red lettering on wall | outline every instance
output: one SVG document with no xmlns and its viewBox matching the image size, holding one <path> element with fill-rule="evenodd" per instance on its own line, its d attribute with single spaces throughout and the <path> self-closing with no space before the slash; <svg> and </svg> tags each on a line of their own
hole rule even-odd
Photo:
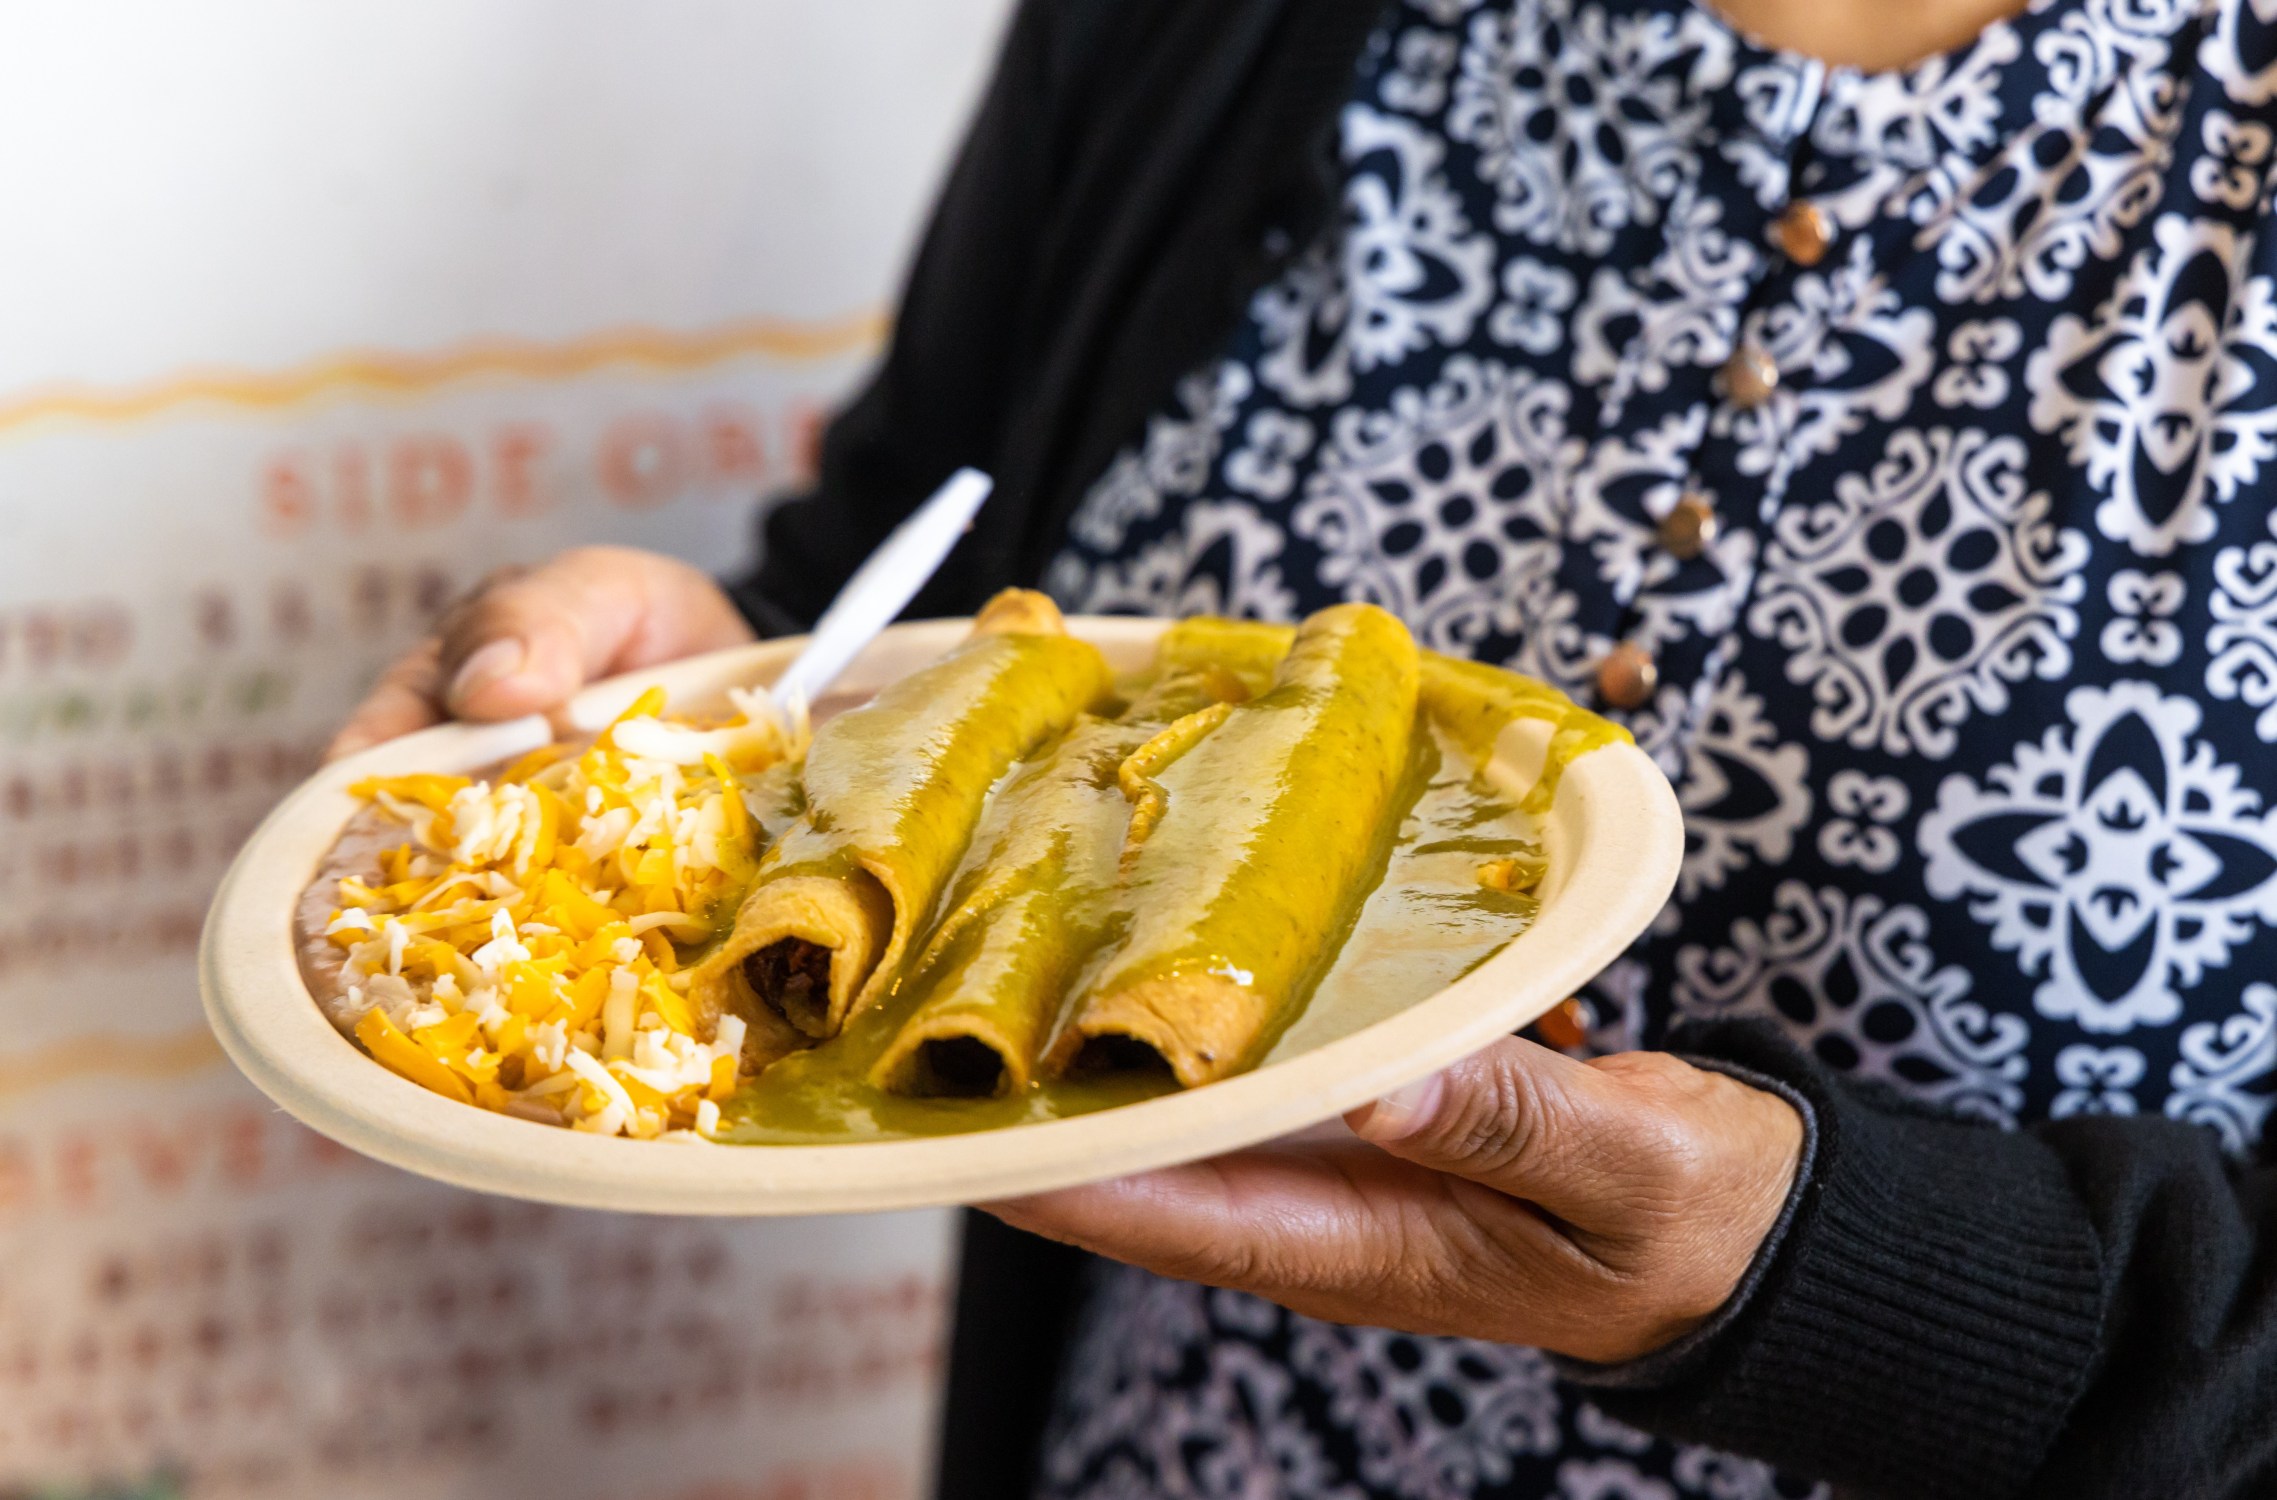
<svg viewBox="0 0 2277 1500">
<path fill-rule="evenodd" d="M 827 412 L 805 401 L 792 404 L 786 414 L 786 424 L 791 434 L 791 452 L 797 478 L 808 479 L 818 471 L 823 437 L 828 423 Z"/>
<path fill-rule="evenodd" d="M 74 1133 L 63 1137 L 55 1147 L 56 1195 L 66 1207 L 81 1211 L 93 1205 L 99 1194 L 97 1167 L 100 1152 L 96 1140 L 87 1133 Z"/>
<path fill-rule="evenodd" d="M 254 1189 L 263 1182 L 269 1158 L 267 1147 L 269 1122 L 263 1115 L 250 1112 L 233 1112 L 221 1122 L 218 1131 L 222 1175 L 229 1185 L 244 1190 Z"/>
<path fill-rule="evenodd" d="M 370 1170 L 369 1162 L 348 1152 L 315 1144 L 313 1133 L 267 1109 L 247 1104 L 196 1109 L 163 1119 L 135 1115 L 115 1123 L 78 1126 L 44 1137 L 0 1136 L 0 1210 L 35 1214 L 117 1207 L 117 1203 L 270 1191 L 340 1172 Z"/>
<path fill-rule="evenodd" d="M 389 450 L 389 505 L 392 518 L 405 529 L 431 527 L 455 520 L 468 509 L 474 490 L 474 463 L 465 446 L 453 436 L 431 435 L 399 440 Z"/>
<path fill-rule="evenodd" d="M 40 603 L 0 610 L 0 675 L 19 670 L 41 673 L 58 670 L 97 670 L 114 666 L 126 657 L 134 636 L 132 617 L 123 605 L 106 599 L 79 603 L 51 604 Z"/>
<path fill-rule="evenodd" d="M 29 1153 L 20 1141 L 0 1139 L 0 1216 L 4 1216 L 29 1203 L 34 1192 L 34 1177 Z"/>
<path fill-rule="evenodd" d="M 317 494 L 301 455 L 287 454 L 277 458 L 265 469 L 260 488 L 260 516 L 263 529 L 273 535 L 288 537 L 301 534 L 316 520 L 318 508 Z"/>
<path fill-rule="evenodd" d="M 143 1184 L 158 1193 L 179 1192 L 187 1179 L 191 1162 L 191 1150 L 188 1144 L 170 1129 L 162 1129 L 153 1122 L 139 1122 L 127 1131 L 127 1151 Z"/>
<path fill-rule="evenodd" d="M 534 423 L 512 423 L 499 428 L 492 438 L 493 487 L 499 512 L 512 517 L 536 516 L 552 508 L 556 501 L 539 467 L 553 446 L 553 434 L 545 425 Z"/>
<path fill-rule="evenodd" d="M 725 400 L 682 412 L 650 407 L 622 412 L 599 426 L 589 448 L 543 419 L 515 418 L 462 429 L 352 439 L 271 454 L 254 475 L 257 524 L 270 535 L 292 539 L 326 527 L 355 536 L 382 524 L 398 530 L 431 530 L 480 514 L 514 521 L 545 515 L 579 498 L 637 510 L 659 507 L 696 492 L 746 500 L 770 484 L 812 468 L 823 420 L 821 410 L 801 401 L 770 409 Z"/>
<path fill-rule="evenodd" d="M 725 485 L 756 486 L 765 478 L 765 452 L 758 415 L 742 407 L 718 407 L 707 413 L 702 421 L 703 447 L 707 477 Z"/>
<path fill-rule="evenodd" d="M 314 631 L 314 613 L 308 590 L 302 583 L 287 580 L 274 586 L 271 596 L 271 620 L 277 636 L 286 645 L 296 646 L 306 642 Z"/>
<path fill-rule="evenodd" d="M 597 463 L 604 491 L 614 503 L 630 508 L 650 508 L 674 499 L 686 483 L 688 466 L 685 439 L 678 424 L 661 413 L 635 413 L 615 421 L 604 435 Z"/>
<path fill-rule="evenodd" d="M 229 594 L 217 588 L 199 590 L 194 603 L 197 632 L 202 643 L 209 649 L 223 649 L 234 643 L 236 636 L 233 602 Z"/>
</svg>

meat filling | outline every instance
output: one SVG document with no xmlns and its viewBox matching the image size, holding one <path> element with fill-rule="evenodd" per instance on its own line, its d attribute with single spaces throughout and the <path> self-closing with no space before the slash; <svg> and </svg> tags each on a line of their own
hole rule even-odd
<svg viewBox="0 0 2277 1500">
<path fill-rule="evenodd" d="M 754 952 L 743 964 L 744 975 L 755 995 L 805 1036 L 825 1040 L 831 1033 L 828 1024 L 833 950 L 802 939 L 787 938 Z"/>
</svg>

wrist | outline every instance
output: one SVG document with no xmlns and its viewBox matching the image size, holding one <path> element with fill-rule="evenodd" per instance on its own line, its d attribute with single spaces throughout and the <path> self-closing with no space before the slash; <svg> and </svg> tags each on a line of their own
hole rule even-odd
<svg viewBox="0 0 2277 1500">
<path fill-rule="evenodd" d="M 1686 1280 L 1684 1295 L 1673 1301 L 1664 1327 L 1624 1357 L 1596 1360 L 1556 1354 L 1568 1374 L 1596 1385 L 1653 1387 L 1678 1379 L 1695 1366 L 1740 1315 L 1774 1263 L 1811 1183 L 1820 1147 L 1814 1108 L 1805 1096 L 1776 1078 L 1718 1058 L 1686 1056 L 1684 1061 L 1747 1093 L 1752 1126 L 1769 1145 L 1755 1157 L 1756 1168 L 1741 1178 L 1730 1200 L 1734 1207 L 1707 1228 L 1714 1273 Z"/>
<path fill-rule="evenodd" d="M 1772 1076 L 1808 1101 L 1813 1137 L 1789 1212 L 1726 1311 L 1704 1329 L 1645 1359 L 1610 1368 L 1563 1362 L 1565 1374 L 1599 1389 L 1609 1414 L 1663 1436 L 1740 1451 L 1785 1468 L 1879 1493 L 2010 1493 L 2038 1465 L 2094 1360 L 2101 1319 L 2100 1247 L 2058 1158 L 2032 1137 L 1877 1102 L 1870 1091 L 1847 1086 L 1766 1027 L 1725 1023 L 1691 1033 L 1705 1046 Z"/>
</svg>

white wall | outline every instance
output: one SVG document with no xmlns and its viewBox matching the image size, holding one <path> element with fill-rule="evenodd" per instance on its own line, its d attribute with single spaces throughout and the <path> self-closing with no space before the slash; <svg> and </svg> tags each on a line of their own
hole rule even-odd
<svg viewBox="0 0 2277 1500">
<path fill-rule="evenodd" d="M 0 1484 L 136 1482 L 212 1497 L 549 1495 L 554 1500 L 893 1500 L 920 1492 L 935 1387 L 945 1223 L 939 1216 L 748 1226 L 542 1212 L 433 1187 L 332 1150 L 269 1109 L 224 1064 L 200 1025 L 189 960 L 205 898 L 238 838 L 300 773 L 367 678 L 440 604 L 494 566 L 593 538 L 643 543 L 726 568 L 746 556 L 752 495 L 793 481 L 818 418 L 871 356 L 912 234 L 988 62 L 1006 0 L 629 0 L 35 1 L 0 11 L 0 507 Z"/>
</svg>

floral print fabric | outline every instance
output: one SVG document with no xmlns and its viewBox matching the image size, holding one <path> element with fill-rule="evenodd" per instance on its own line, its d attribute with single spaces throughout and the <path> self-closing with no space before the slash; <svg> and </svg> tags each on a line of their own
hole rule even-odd
<svg viewBox="0 0 2277 1500">
<path fill-rule="evenodd" d="M 2169 1114 L 2254 1151 L 2277 1089 L 2277 256 L 2270 211 L 2277 138 L 2277 4 L 2269 0 L 2046 0 L 1955 52 L 1896 73 L 1864 75 L 1759 47 L 1689 0 L 1401 0 L 1374 38 L 1342 120 L 1343 214 L 1336 231 L 1255 297 L 1223 360 L 1189 378 L 1081 505 L 1046 583 L 1072 609 L 1294 616 L 1345 597 L 1393 608 L 1433 647 L 1513 665 L 1590 699 L 1595 662 L 1621 640 L 1652 651 L 1658 687 L 1626 721 L 1679 787 L 1689 840 L 1677 896 L 1648 940 L 1593 988 L 1597 1047 L 1649 1045 L 1677 1014 L 1770 1016 L 1828 1064 L 2000 1125 L 2088 1111 Z M 1049 1496 L 1728 1497 L 1808 1492 L 1754 1464 L 1650 1441 L 1601 1417 L 1533 1352 L 1318 1325 L 1246 1299 L 1114 1272 L 1104 1283 L 1047 1458 Z M 1687 494 L 1712 504 L 1718 527 L 1697 557 L 1664 546 L 1660 523 Z M 1824 216 L 1824 254 L 1790 255 L 1778 228 L 1798 202 Z M 1727 367 L 1736 355 L 1777 370 L 1749 392 Z"/>
</svg>

